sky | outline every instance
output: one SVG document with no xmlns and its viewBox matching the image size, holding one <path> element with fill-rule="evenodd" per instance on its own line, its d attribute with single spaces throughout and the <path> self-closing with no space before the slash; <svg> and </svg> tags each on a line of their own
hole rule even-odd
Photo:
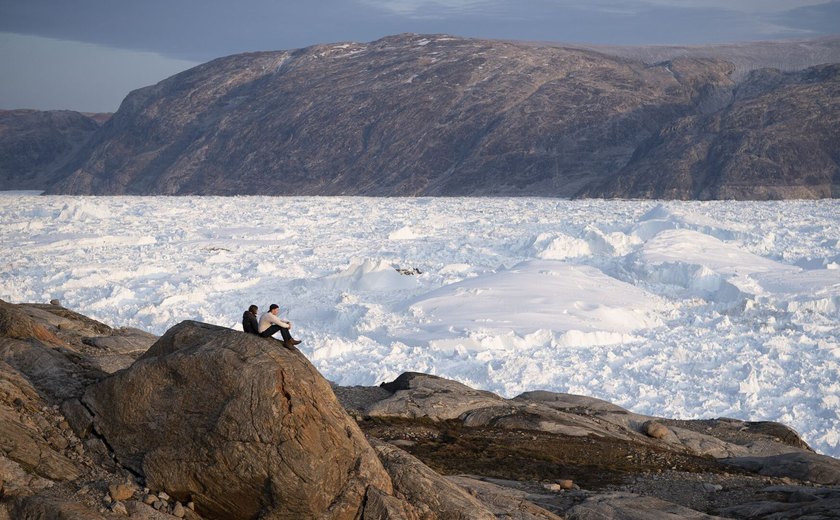
<svg viewBox="0 0 840 520">
<path fill-rule="evenodd" d="M 319 0 L 315 3 L 286 0 L 145 0 L 141 2 L 115 2 L 111 0 L 0 0 L 0 108 L 67 109 L 91 112 L 114 112 L 128 91 L 155 83 L 185 69 L 218 57 L 249 51 L 292 49 L 316 44 L 349 41 L 366 42 L 397 33 L 442 33 L 467 37 L 594 44 L 696 44 L 808 38 L 840 34 L 840 0 L 353 0 Z"/>
</svg>

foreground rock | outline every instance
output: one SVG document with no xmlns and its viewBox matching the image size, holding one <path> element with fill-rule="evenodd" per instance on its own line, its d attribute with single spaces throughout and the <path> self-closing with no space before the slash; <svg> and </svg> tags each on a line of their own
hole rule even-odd
<svg viewBox="0 0 840 520">
<path fill-rule="evenodd" d="M 123 479 L 127 476 L 112 464 L 105 445 L 97 438 L 80 439 L 74 426 L 84 429 L 84 419 L 64 412 L 80 411 L 71 405 L 88 385 L 108 375 L 98 368 L 95 356 L 82 341 L 86 336 L 108 337 L 113 331 L 109 327 L 56 305 L 12 305 L 0 300 L 0 519 L 59 518 L 87 519 L 102 518 L 97 512 L 98 497 L 84 492 L 75 500 L 67 500 L 67 493 L 76 492 L 92 480 Z"/>
<path fill-rule="evenodd" d="M 741 512 L 758 512 L 772 518 L 794 518 L 804 511 L 820 512 L 813 518 L 833 518 L 819 515 L 831 510 L 837 494 L 823 492 L 815 485 L 838 485 L 840 461 L 813 453 L 793 431 L 781 424 L 728 419 L 677 421 L 635 414 L 610 403 L 588 397 L 540 391 L 525 393 L 513 399 L 504 399 L 439 377 L 409 372 L 377 390 L 365 387 L 336 388 L 336 392 L 367 432 L 409 451 L 439 472 L 484 475 L 481 480 L 460 478 L 461 485 L 493 502 L 526 497 L 531 505 L 567 518 L 672 518 L 753 517 Z M 779 486 L 792 484 L 803 493 L 779 494 Z M 793 497 L 808 497 L 795 508 L 785 504 Z M 498 490 L 499 486 L 514 489 L 506 493 Z"/>
<path fill-rule="evenodd" d="M 283 515 L 287 517 L 351 519 L 359 517 L 369 486 L 391 494 L 391 482 L 364 436 L 334 398 L 328 384 L 301 354 L 284 349 L 278 341 L 193 322 L 183 322 L 166 333 L 141 359 L 130 368 L 88 388 L 82 402 L 93 412 L 95 430 L 107 440 L 119 463 L 144 476 L 149 488 L 163 490 L 178 501 L 194 501 L 197 513 L 213 518 L 251 518 Z"/>
<path fill-rule="evenodd" d="M 117 330 L 58 306 L 0 304 L 0 519 L 137 519 L 322 518 L 372 520 L 449 520 L 480 519 L 555 520 L 559 518 L 837 518 L 840 462 L 812 452 L 793 431 L 779 424 L 721 419 L 678 421 L 639 415 L 598 399 L 536 390 L 509 400 L 435 376 L 409 372 L 380 387 L 331 387 L 299 351 L 282 348 L 279 342 L 207 324 L 183 321 L 138 355 L 150 337 L 136 330 Z M 111 374 L 100 368 L 114 355 L 126 355 L 134 363 Z"/>
</svg>

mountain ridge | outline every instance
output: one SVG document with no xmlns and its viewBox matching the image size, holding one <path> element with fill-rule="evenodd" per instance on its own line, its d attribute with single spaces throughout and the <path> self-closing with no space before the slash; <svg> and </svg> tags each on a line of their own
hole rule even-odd
<svg viewBox="0 0 840 520">
<path fill-rule="evenodd" d="M 48 194 L 222 195 L 506 196 L 717 198 L 759 199 L 832 197 L 837 191 L 840 151 L 833 136 L 838 115 L 836 74 L 818 74 L 831 66 L 813 66 L 811 76 L 819 78 L 820 89 L 793 88 L 791 82 L 809 83 L 808 73 L 755 69 L 737 81 L 739 65 L 715 55 L 687 54 L 677 47 L 670 60 L 650 63 L 617 52 L 554 44 L 471 39 L 442 35 L 402 34 L 367 43 L 320 44 L 302 49 L 241 54 L 217 59 L 130 93 L 116 112 L 71 160 L 56 170 Z M 754 142 L 747 158 L 733 138 L 718 139 L 720 126 L 708 122 L 746 106 L 739 93 L 752 88 L 753 100 L 741 118 L 727 122 L 735 134 L 750 129 Z M 821 157 L 816 171 L 807 171 L 800 153 L 788 153 L 779 163 L 772 148 L 780 143 Z M 807 125 L 809 105 L 825 108 L 824 123 Z M 781 98 L 791 106 L 772 125 L 764 124 Z M 834 39 L 819 44 L 830 57 Z M 804 130 L 817 134 L 780 138 Z M 661 189 L 638 188 L 650 184 L 669 186 Z"/>
</svg>

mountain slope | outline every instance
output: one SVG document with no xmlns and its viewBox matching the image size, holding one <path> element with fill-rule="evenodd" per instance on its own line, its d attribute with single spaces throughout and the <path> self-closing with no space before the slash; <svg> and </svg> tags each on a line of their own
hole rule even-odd
<svg viewBox="0 0 840 520">
<path fill-rule="evenodd" d="M 580 195 L 613 197 L 700 199 L 773 199 L 837 197 L 840 192 L 840 65 L 816 66 L 801 72 L 784 74 L 770 70 L 755 71 L 737 90 L 734 101 L 724 110 L 707 115 L 685 117 L 664 129 L 641 146 L 626 167 L 603 185 L 586 191 Z"/>
<path fill-rule="evenodd" d="M 216 60 L 132 93 L 72 166 L 52 193 L 135 194 L 255 194 L 476 195 L 499 194 L 568 196 L 622 168 L 638 145 L 674 119 L 726 100 L 733 84 L 728 76 L 733 66 L 721 60 L 683 59 L 654 66 L 584 50 L 443 37 L 403 35 L 367 44 L 322 45 L 297 51 L 239 55 Z"/>
<path fill-rule="evenodd" d="M 46 190 L 54 178 L 52 172 L 63 165 L 94 133 L 100 126 L 98 122 L 101 116 L 92 116 L 70 111 L 0 110 L 0 186 L 7 190 Z"/>
<path fill-rule="evenodd" d="M 390 37 L 367 44 L 349 43 L 316 46 L 298 50 L 244 54 L 218 59 L 129 94 L 118 111 L 72 160 L 55 173 L 59 179 L 48 192 L 69 194 L 338 195 L 408 196 L 429 195 L 506 195 L 711 198 L 831 197 L 838 182 L 837 123 L 839 114 L 836 67 L 824 66 L 784 73 L 767 69 L 753 70 L 744 81 L 735 82 L 736 65 L 720 57 L 691 55 L 653 64 L 592 50 L 545 45 L 410 34 Z"/>
</svg>

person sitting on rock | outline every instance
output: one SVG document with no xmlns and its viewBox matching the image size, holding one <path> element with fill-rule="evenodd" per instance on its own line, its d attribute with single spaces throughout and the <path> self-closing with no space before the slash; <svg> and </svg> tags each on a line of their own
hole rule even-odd
<svg viewBox="0 0 840 520">
<path fill-rule="evenodd" d="M 255 305 L 250 305 L 248 309 L 243 313 L 242 322 L 243 331 L 247 333 L 259 334 L 259 326 L 257 318 L 258 307 Z"/>
<path fill-rule="evenodd" d="M 278 331 L 280 331 L 284 341 L 284 345 L 289 348 L 302 342 L 291 337 L 290 330 L 292 327 L 292 323 L 286 320 L 282 320 L 277 316 L 279 312 L 279 306 L 275 304 L 271 304 L 268 311 L 261 316 L 259 322 L 259 335 L 263 337 L 270 337 Z"/>
</svg>

